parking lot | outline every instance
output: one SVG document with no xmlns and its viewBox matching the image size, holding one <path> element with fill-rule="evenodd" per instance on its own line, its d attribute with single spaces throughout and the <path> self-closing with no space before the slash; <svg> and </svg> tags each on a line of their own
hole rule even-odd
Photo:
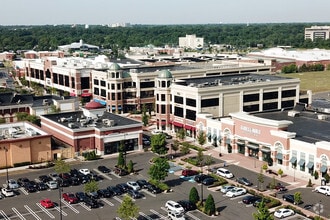
<svg viewBox="0 0 330 220">
<path fill-rule="evenodd" d="M 11 197 L 0 200 L 1 205 L 0 212 L 0 219 L 35 219 L 39 220 L 44 219 L 60 219 L 60 204 L 62 209 L 62 215 L 63 219 L 109 219 L 117 217 L 116 211 L 122 200 L 123 196 L 114 196 L 110 198 L 102 198 L 98 200 L 100 207 L 95 209 L 91 209 L 82 203 L 70 204 L 63 200 L 59 201 L 59 193 L 83 191 L 83 184 L 76 186 L 71 186 L 62 188 L 63 192 L 56 190 L 49 190 L 33 193 L 29 193 L 22 187 L 16 190 L 17 194 L 15 197 Z M 167 219 L 167 211 L 164 206 L 167 200 L 172 200 L 176 201 L 184 199 L 188 199 L 191 187 L 196 187 L 201 197 L 201 189 L 203 188 L 203 196 L 204 200 L 209 194 L 213 195 L 217 209 L 220 213 L 222 219 L 252 219 L 252 213 L 256 212 L 256 208 L 251 205 L 246 205 L 242 203 L 242 196 L 231 198 L 225 196 L 214 188 L 208 189 L 208 188 L 188 179 L 182 178 L 178 174 L 182 167 L 172 165 L 173 172 L 170 172 L 165 182 L 172 187 L 173 191 L 169 193 L 153 194 L 143 189 L 140 191 L 144 194 L 143 198 L 134 200 L 140 209 L 138 219 Z M 99 188 L 103 188 L 132 180 L 133 181 L 140 179 L 148 179 L 148 170 L 150 165 L 147 161 L 154 156 L 152 153 L 147 152 L 145 153 L 127 155 L 127 160 L 131 160 L 135 163 L 134 168 L 139 171 L 137 175 L 119 176 L 112 172 L 108 174 L 102 173 L 96 169 L 99 165 L 105 165 L 112 170 L 117 162 L 117 158 L 111 158 L 103 159 L 91 162 L 82 162 L 71 165 L 75 169 L 86 168 L 103 177 L 99 182 Z M 30 170 L 26 173 L 11 175 L 10 173 L 10 178 L 17 179 L 23 177 L 38 181 L 38 176 L 45 175 L 54 172 L 53 168 L 39 170 Z M 227 167 L 234 173 L 236 177 L 243 175 L 251 180 L 256 186 L 256 174 L 234 165 Z M 202 219 L 213 219 L 196 210 L 190 211 L 185 214 L 186 219 L 191 219 L 195 220 Z M 48 198 L 55 202 L 55 208 L 46 209 L 40 205 L 40 199 Z M 314 193 L 309 189 L 316 201 L 320 197 L 325 199 L 326 197 L 322 195 Z M 3 174 L 0 178 L 0 183 L 5 183 L 6 178 Z M 289 218 L 292 219 L 304 219 L 300 216 L 296 215 Z M 303 191 L 303 200 L 305 196 L 305 191 Z M 266 182 L 271 180 L 266 178 Z"/>
</svg>

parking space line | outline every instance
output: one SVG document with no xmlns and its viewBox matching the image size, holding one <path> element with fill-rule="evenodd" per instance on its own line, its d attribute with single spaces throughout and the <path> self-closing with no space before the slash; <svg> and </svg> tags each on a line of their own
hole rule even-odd
<svg viewBox="0 0 330 220">
<path fill-rule="evenodd" d="M 114 206 L 115 205 L 108 200 L 104 198 L 101 198 L 102 201 L 106 203 L 110 206 Z"/>
<path fill-rule="evenodd" d="M 24 206 L 29 212 L 30 214 L 31 212 L 31 216 L 32 215 L 38 220 L 42 220 L 29 206 L 25 205 Z"/>
<path fill-rule="evenodd" d="M 69 215 L 67 213 L 63 211 L 63 207 L 61 211 L 59 207 L 60 206 L 55 206 L 54 208 L 64 216 L 65 216 Z"/>
<path fill-rule="evenodd" d="M 145 189 L 140 190 L 147 194 L 156 198 L 156 195 L 152 193 Z"/>
<path fill-rule="evenodd" d="M 79 204 L 88 211 L 92 211 L 90 210 L 92 209 L 87 206 L 82 202 L 79 203 Z"/>
<path fill-rule="evenodd" d="M 21 220 L 25 220 L 24 216 L 19 212 L 18 211 L 16 208 L 12 208 L 12 209 Z"/>
<path fill-rule="evenodd" d="M 107 179 L 112 180 L 112 178 L 110 176 L 105 174 L 106 173 L 101 172 L 98 170 L 97 169 L 93 169 L 93 171 L 97 172 L 98 174 L 106 178 Z"/>
<path fill-rule="evenodd" d="M 110 172 L 110 174 L 111 174 L 118 178 L 120 178 L 122 177 L 113 172 Z"/>
<path fill-rule="evenodd" d="M 78 214 L 80 212 L 78 210 L 73 207 L 73 206 L 63 199 L 62 198 L 62 202 L 69 208 L 74 212 Z"/>
<path fill-rule="evenodd" d="M 201 220 L 199 218 L 191 214 L 190 212 L 186 212 L 186 215 L 190 217 L 195 220 Z"/>
<path fill-rule="evenodd" d="M 29 195 L 29 193 L 22 187 L 18 188 L 24 193 L 22 194 Z"/>
<path fill-rule="evenodd" d="M 162 215 L 156 211 L 152 209 L 150 209 L 150 213 L 151 212 L 156 215 L 160 217 L 162 219 L 166 219 L 168 218 Z"/>
<path fill-rule="evenodd" d="M 0 213 L 3 217 L 3 219 L 7 220 L 11 220 L 10 219 L 3 210 L 0 210 Z"/>
<path fill-rule="evenodd" d="M 37 206 L 51 218 L 53 219 L 56 217 L 50 213 L 47 209 L 42 206 L 40 205 L 42 204 L 36 203 Z"/>
<path fill-rule="evenodd" d="M 139 216 L 140 215 L 147 219 L 148 220 L 153 220 L 153 218 L 151 218 L 151 217 L 147 215 L 142 212 L 139 212 Z"/>
<path fill-rule="evenodd" d="M 123 201 L 119 198 L 116 196 L 112 197 L 119 202 L 122 203 Z"/>
</svg>

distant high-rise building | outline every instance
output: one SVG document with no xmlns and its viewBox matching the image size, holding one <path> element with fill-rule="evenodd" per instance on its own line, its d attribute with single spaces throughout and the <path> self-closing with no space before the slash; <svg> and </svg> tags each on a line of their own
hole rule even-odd
<svg viewBox="0 0 330 220">
<path fill-rule="evenodd" d="M 311 39 L 313 42 L 316 39 L 322 39 L 326 40 L 330 38 L 330 26 L 313 26 L 309 28 L 305 28 L 305 40 L 307 39 Z"/>
<path fill-rule="evenodd" d="M 188 48 L 196 49 L 197 48 L 203 48 L 204 44 L 204 38 L 199 38 L 195 36 L 197 35 L 186 35 L 186 37 L 179 37 L 179 47 Z"/>
</svg>

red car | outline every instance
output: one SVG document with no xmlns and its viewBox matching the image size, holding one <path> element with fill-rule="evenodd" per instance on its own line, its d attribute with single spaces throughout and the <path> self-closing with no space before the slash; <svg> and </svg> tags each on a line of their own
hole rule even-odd
<svg viewBox="0 0 330 220">
<path fill-rule="evenodd" d="M 62 196 L 64 200 L 71 204 L 74 204 L 78 202 L 78 198 L 72 193 L 63 193 Z"/>
<path fill-rule="evenodd" d="M 198 174 L 199 174 L 199 172 L 195 170 L 185 169 L 186 170 L 182 170 L 182 176 L 194 176 Z"/>
<path fill-rule="evenodd" d="M 43 207 L 48 208 L 53 208 L 54 207 L 54 203 L 49 199 L 44 199 L 40 201 L 40 203 Z"/>
</svg>

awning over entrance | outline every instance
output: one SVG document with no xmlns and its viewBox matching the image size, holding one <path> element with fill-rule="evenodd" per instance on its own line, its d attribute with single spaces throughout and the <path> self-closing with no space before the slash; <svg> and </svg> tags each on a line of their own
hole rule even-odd
<svg viewBox="0 0 330 220">
<path fill-rule="evenodd" d="M 261 151 L 265 153 L 270 153 L 271 152 L 270 148 L 269 148 L 263 147 L 265 148 L 261 148 Z"/>
<path fill-rule="evenodd" d="M 173 121 L 172 124 L 175 126 L 179 127 L 183 127 L 183 124 L 178 122 Z"/>
<path fill-rule="evenodd" d="M 251 149 L 257 150 L 260 148 L 258 146 L 250 144 L 248 144 L 247 147 Z"/>
<path fill-rule="evenodd" d="M 297 162 L 297 158 L 296 157 L 292 157 L 290 160 L 291 163 L 294 164 Z"/>
<path fill-rule="evenodd" d="M 298 163 L 299 166 L 304 166 L 305 162 L 305 160 L 304 159 L 300 159 L 300 161 Z"/>
<path fill-rule="evenodd" d="M 217 137 L 216 133 L 215 135 L 214 133 L 212 136 L 212 139 L 216 139 Z"/>
<path fill-rule="evenodd" d="M 195 127 L 189 125 L 185 125 L 185 129 L 194 131 L 195 129 L 196 131 Z"/>
<path fill-rule="evenodd" d="M 219 142 L 220 141 L 221 141 L 222 138 L 220 134 L 217 138 Z"/>
<path fill-rule="evenodd" d="M 321 172 L 324 173 L 327 171 L 327 166 L 323 165 L 322 165 L 320 169 Z"/>
<path fill-rule="evenodd" d="M 245 141 L 241 140 L 237 140 L 237 142 L 236 143 L 241 145 L 245 145 Z"/>
<path fill-rule="evenodd" d="M 82 93 L 81 96 L 84 97 L 89 97 L 93 95 L 90 93 Z"/>
<path fill-rule="evenodd" d="M 314 166 L 314 162 L 308 162 L 307 167 L 308 169 L 312 169 Z"/>
<path fill-rule="evenodd" d="M 211 134 L 210 131 L 207 135 L 208 138 L 211 138 Z"/>
<path fill-rule="evenodd" d="M 277 159 L 282 160 L 283 158 L 283 154 L 281 153 L 277 153 L 276 158 Z"/>
</svg>

